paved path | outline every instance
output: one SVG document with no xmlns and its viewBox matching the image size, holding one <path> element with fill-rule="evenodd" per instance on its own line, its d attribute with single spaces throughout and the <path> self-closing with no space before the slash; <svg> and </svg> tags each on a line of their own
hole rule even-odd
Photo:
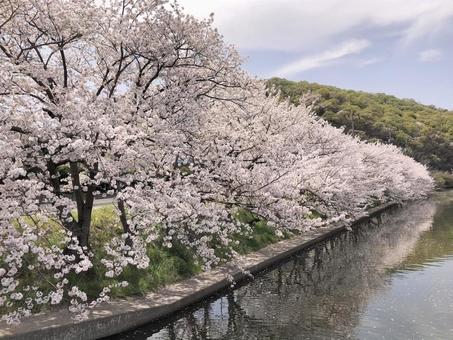
<svg viewBox="0 0 453 340">
<path fill-rule="evenodd" d="M 106 206 L 113 204 L 113 198 L 98 198 L 94 200 L 94 208 L 98 208 Z"/>
</svg>

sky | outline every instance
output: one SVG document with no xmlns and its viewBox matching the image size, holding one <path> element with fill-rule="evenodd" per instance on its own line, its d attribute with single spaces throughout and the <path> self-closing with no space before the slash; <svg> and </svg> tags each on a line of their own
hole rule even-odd
<svg viewBox="0 0 453 340">
<path fill-rule="evenodd" d="M 225 42 L 236 46 L 244 60 L 244 68 L 259 78 L 278 76 L 293 80 L 302 80 L 351 89 L 392 94 L 404 98 L 412 98 L 422 103 L 453 110 L 453 0 L 179 0 L 185 11 L 199 18 L 206 18 L 214 12 L 214 25 L 224 37 Z"/>
</svg>

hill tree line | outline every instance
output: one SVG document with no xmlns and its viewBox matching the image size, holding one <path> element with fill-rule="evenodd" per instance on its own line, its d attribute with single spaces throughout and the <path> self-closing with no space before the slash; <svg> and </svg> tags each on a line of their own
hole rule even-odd
<svg viewBox="0 0 453 340">
<path fill-rule="evenodd" d="M 315 113 L 337 127 L 344 127 L 346 132 L 367 140 L 378 140 L 401 147 L 407 155 L 428 166 L 433 170 L 448 171 L 453 170 L 453 112 L 433 106 L 423 105 L 411 99 L 401 99 L 381 93 L 374 94 L 365 92 L 349 90 L 302 81 L 297 82 L 279 78 L 273 78 L 268 81 L 269 85 L 274 86 L 279 90 L 282 97 L 289 98 L 291 103 L 298 105 L 302 94 L 310 92 L 317 95 L 317 102 L 315 106 Z"/>
</svg>

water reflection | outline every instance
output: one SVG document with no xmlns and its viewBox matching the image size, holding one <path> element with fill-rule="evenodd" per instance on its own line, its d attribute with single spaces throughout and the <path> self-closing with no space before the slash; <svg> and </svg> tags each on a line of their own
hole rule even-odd
<svg viewBox="0 0 453 340">
<path fill-rule="evenodd" d="M 250 283 L 197 306 L 159 324 L 150 325 L 125 334 L 117 335 L 117 339 L 265 339 L 333 339 L 358 338 L 362 339 L 385 338 L 453 338 L 453 296 L 450 292 L 453 284 L 453 198 L 451 192 L 431 201 L 420 202 L 384 215 L 351 232 L 344 233 L 294 257 L 289 261 L 265 273 L 259 275 Z"/>
</svg>

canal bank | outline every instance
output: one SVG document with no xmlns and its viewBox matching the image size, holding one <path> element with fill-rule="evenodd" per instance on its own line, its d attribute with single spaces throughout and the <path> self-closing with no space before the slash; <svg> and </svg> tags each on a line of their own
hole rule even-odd
<svg viewBox="0 0 453 340">
<path fill-rule="evenodd" d="M 210 296 L 230 286 L 230 282 L 227 278 L 232 276 L 238 282 L 248 277 L 239 269 L 237 265 L 227 264 L 184 281 L 161 289 L 155 293 L 148 294 L 144 297 L 124 300 L 116 300 L 95 309 L 88 320 L 77 322 L 73 321 L 68 311 L 64 310 L 45 313 L 28 318 L 18 326 L 0 325 L 0 339 L 95 339 L 119 333 L 162 318 Z M 290 239 L 282 241 L 245 256 L 238 260 L 238 265 L 252 273 L 256 273 L 278 263 L 302 250 L 329 238 L 345 230 L 346 225 L 332 225 L 310 231 Z M 353 228 L 387 210 L 397 206 L 392 203 L 377 207 L 369 211 L 369 215 L 361 218 L 353 223 Z"/>
</svg>

